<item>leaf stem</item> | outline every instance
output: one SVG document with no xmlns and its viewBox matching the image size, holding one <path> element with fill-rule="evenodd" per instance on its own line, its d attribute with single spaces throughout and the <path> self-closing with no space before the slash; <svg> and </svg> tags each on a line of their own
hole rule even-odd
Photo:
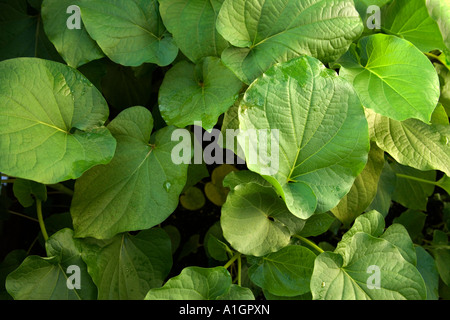
<svg viewBox="0 0 450 320">
<path fill-rule="evenodd" d="M 225 269 L 228 269 L 239 257 L 240 259 L 241 253 L 236 253 L 224 266 Z"/>
<path fill-rule="evenodd" d="M 238 258 L 237 262 L 238 266 L 238 285 L 241 286 L 241 268 L 242 266 L 241 255 L 239 255 Z"/>
<path fill-rule="evenodd" d="M 62 184 L 60 183 L 56 184 L 47 185 L 51 188 L 59 191 L 70 196 L 72 196 L 74 195 L 74 191 L 68 188 Z"/>
<path fill-rule="evenodd" d="M 16 212 L 9 210 L 8 211 L 9 213 L 15 215 L 31 220 L 37 222 L 39 222 L 38 219 L 36 219 L 32 217 L 27 216 L 21 213 Z"/>
<path fill-rule="evenodd" d="M 406 179 L 413 180 L 418 182 L 430 184 L 437 185 L 437 183 L 435 181 L 427 180 L 415 177 L 397 173 L 396 175 L 397 177 Z"/>
<path fill-rule="evenodd" d="M 310 246 L 320 253 L 322 253 L 325 251 L 313 242 L 308 239 L 298 235 L 293 235 L 293 237 L 294 237 Z"/>
<path fill-rule="evenodd" d="M 43 218 L 42 209 L 42 204 L 41 200 L 37 199 L 36 200 L 36 204 L 38 220 L 40 225 L 41 231 L 43 235 L 45 241 L 49 240 L 48 239 L 48 235 L 46 230 L 45 225 Z"/>
</svg>

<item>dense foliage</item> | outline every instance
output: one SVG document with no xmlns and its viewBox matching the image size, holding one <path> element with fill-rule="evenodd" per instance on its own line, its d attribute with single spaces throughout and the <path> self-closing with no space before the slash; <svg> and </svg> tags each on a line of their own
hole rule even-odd
<svg viewBox="0 0 450 320">
<path fill-rule="evenodd" d="M 450 1 L 441 0 L 0 0 L 0 297 L 6 299 L 220 299 L 224 300 L 281 299 L 450 299 L 450 247 L 448 240 L 450 221 Z"/>
</svg>

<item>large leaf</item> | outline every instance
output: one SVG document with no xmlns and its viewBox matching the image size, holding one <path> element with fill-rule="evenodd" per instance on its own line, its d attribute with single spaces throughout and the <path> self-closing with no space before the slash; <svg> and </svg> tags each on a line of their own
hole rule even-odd
<svg viewBox="0 0 450 320">
<path fill-rule="evenodd" d="M 187 267 L 177 276 L 169 279 L 163 287 L 159 288 L 151 289 L 145 297 L 146 300 L 215 300 L 228 293 L 232 284 L 229 272 L 223 267 L 208 268 L 192 267 Z"/>
<path fill-rule="evenodd" d="M 252 84 L 247 91 L 241 104 L 239 113 L 240 129 L 239 142 L 245 153 L 249 169 L 261 174 L 273 184 L 285 201 L 290 211 L 295 215 L 303 219 L 310 217 L 314 212 L 325 212 L 336 206 L 341 199 L 351 188 L 356 177 L 363 169 L 367 161 L 369 146 L 368 128 L 360 102 L 354 90 L 348 82 L 337 76 L 335 72 L 325 68 L 319 60 L 308 56 L 303 56 L 285 63 L 274 66 Z M 271 141 L 278 144 L 279 153 L 268 156 L 276 160 L 269 163 L 251 161 L 256 156 L 254 151 L 270 144 L 263 140 L 268 136 L 263 134 L 259 140 L 250 141 L 250 148 L 246 143 L 246 135 L 250 137 L 253 130 L 268 131 L 274 135 L 276 129 L 279 133 L 279 141 Z M 260 151 L 257 156 L 262 157 L 264 153 Z"/>
<path fill-rule="evenodd" d="M 47 184 L 78 178 L 87 170 L 96 165 L 109 163 L 113 156 L 117 142 L 103 125 L 109 114 L 108 106 L 98 90 L 79 72 L 60 63 L 34 58 L 19 58 L 0 62 L 0 149 L 0 171 L 10 175 Z"/>
<path fill-rule="evenodd" d="M 99 240 L 89 239 L 84 242 L 82 256 L 87 265 L 89 273 L 98 288 L 98 299 L 103 300 L 138 300 L 143 299 L 148 291 L 152 288 L 161 286 L 169 273 L 172 266 L 172 260 L 171 241 L 168 235 L 161 229 L 156 228 L 139 232 L 135 237 L 128 234 L 120 234 L 108 240 Z"/>
<path fill-rule="evenodd" d="M 66 24 L 71 14 L 66 13 L 68 7 L 79 4 L 79 0 L 74 1 L 70 0 L 45 0 L 42 4 L 42 18 L 45 32 L 50 40 L 55 46 L 58 51 L 69 66 L 76 68 L 91 61 L 104 57 L 103 53 L 94 40 L 90 36 L 81 22 L 81 29 L 69 29 Z"/>
<path fill-rule="evenodd" d="M 423 247 L 417 246 L 416 251 L 418 263 L 417 264 L 417 268 L 421 274 L 425 282 L 427 289 L 427 300 L 438 300 L 439 298 L 438 287 L 439 289 L 439 274 L 437 269 L 436 264 L 433 258 Z"/>
<path fill-rule="evenodd" d="M 290 0 L 274 1 L 252 0 L 225 0 L 219 13 L 217 24 L 217 31 L 235 47 L 226 48 L 221 56 L 225 64 L 233 70 L 243 82 L 249 84 L 275 63 L 287 61 L 302 54 L 307 54 L 326 62 L 333 61 L 341 56 L 347 50 L 349 46 L 363 31 L 361 20 L 351 0 L 312 0 L 306 1 Z"/>
<path fill-rule="evenodd" d="M 372 202 L 369 206 L 366 211 L 375 210 L 382 214 L 385 218 L 386 217 L 390 209 L 392 201 L 392 194 L 395 188 L 397 178 L 395 173 L 392 169 L 388 162 L 386 161 L 382 170 L 379 180 L 377 188 L 377 192 L 375 197 Z"/>
<path fill-rule="evenodd" d="M 426 289 L 424 281 L 416 267 L 405 260 L 394 245 L 383 239 L 379 239 L 361 232 L 354 235 L 350 244 L 347 248 L 347 261 L 338 253 L 324 252 L 316 258 L 311 284 L 313 299 L 340 300 L 364 300 L 371 299 L 375 300 L 406 299 L 417 300 L 426 298 Z M 379 271 L 380 279 L 379 288 L 373 288 L 370 277 L 373 275 L 370 266 L 376 266 Z"/>
<path fill-rule="evenodd" d="M 424 52 L 428 52 L 437 49 L 443 50 L 445 47 L 442 36 L 436 21 L 431 18 L 429 14 L 424 0 L 393 0 L 385 9 L 381 18 L 382 29 L 385 33 L 392 34 L 407 40 L 414 44 L 418 48 Z"/>
<path fill-rule="evenodd" d="M 120 64 L 128 66 L 138 66 L 145 62 L 150 63 L 154 63 L 163 66 L 169 65 L 176 58 L 178 50 L 171 36 L 167 31 L 164 26 L 159 15 L 159 5 L 157 0 L 80 0 L 79 4 L 83 20 L 89 34 L 98 44 L 105 54 L 113 61 Z"/>
<path fill-rule="evenodd" d="M 42 20 L 40 14 L 28 14 L 27 0 L 0 0 L 0 61 L 7 59 L 19 57 L 36 57 L 63 62 L 61 58 L 53 45 L 47 37 L 44 31 Z"/>
<path fill-rule="evenodd" d="M 179 143 L 171 141 L 171 137 L 174 127 L 165 127 L 152 135 L 153 121 L 150 111 L 142 107 L 133 107 L 125 110 L 116 117 L 108 126 L 117 141 L 117 148 L 114 158 L 108 165 L 98 166 L 85 173 L 75 184 L 75 192 L 71 208 L 75 231 L 78 237 L 94 237 L 98 239 L 108 239 L 121 232 L 148 229 L 164 221 L 177 207 L 179 196 L 186 182 L 188 164 L 175 165 L 171 158 L 172 149 Z"/>
<path fill-rule="evenodd" d="M 339 75 L 352 82 L 364 106 L 373 110 L 378 113 L 396 120 L 401 121 L 411 118 L 416 118 L 428 123 L 439 99 L 439 80 L 432 64 L 423 53 L 406 40 L 394 36 L 379 34 L 363 38 L 344 55 L 339 61 L 342 66 Z"/>
<path fill-rule="evenodd" d="M 219 58 L 209 57 L 197 65 L 184 61 L 180 62 L 168 71 L 165 76 L 159 92 L 159 107 L 162 116 L 167 124 L 182 127 L 194 124 L 195 121 L 201 121 L 203 127 L 207 130 L 212 129 L 217 122 L 219 116 L 228 110 L 233 104 L 238 97 L 239 92 L 242 87 L 242 82 L 236 78 L 234 74 L 224 66 Z"/>
<path fill-rule="evenodd" d="M 400 122 L 383 116 L 367 110 L 367 116 L 372 137 L 373 137 L 379 147 L 391 155 L 395 160 L 404 165 L 412 167 L 422 171 L 439 170 L 450 176 L 450 126 L 446 125 L 438 125 L 434 124 L 428 125 L 420 121 L 413 119 Z"/>
<path fill-rule="evenodd" d="M 246 184 L 241 184 L 235 187 L 228 195 L 226 203 L 222 206 L 221 222 L 224 238 L 238 251 L 247 255 L 260 256 L 277 251 L 289 244 L 291 235 L 299 233 L 303 227 L 305 222 L 291 214 L 284 203 L 275 192 L 272 187 L 266 187 L 256 183 L 251 182 Z"/>
<path fill-rule="evenodd" d="M 358 176 L 349 192 L 331 212 L 342 222 L 347 225 L 354 221 L 354 219 L 367 209 L 367 208 L 372 202 L 376 195 L 379 179 L 385 162 L 384 157 L 384 152 L 377 147 L 375 143 L 372 143 L 367 164 L 363 171 Z"/>
<path fill-rule="evenodd" d="M 38 256 L 28 256 L 17 269 L 8 275 L 6 282 L 7 291 L 17 300 L 82 300 L 86 299 L 91 300 L 96 299 L 97 294 L 97 290 L 88 273 L 87 268 L 81 257 L 81 244 L 79 240 L 73 238 L 73 231 L 69 229 L 63 229 L 49 238 L 46 244 L 47 258 L 43 258 Z M 68 289 L 67 280 L 71 275 L 69 266 L 77 266 L 79 270 L 80 281 L 79 282 L 80 288 Z"/>
<path fill-rule="evenodd" d="M 295 246 L 291 245 L 283 248 L 277 252 L 271 253 L 259 258 L 252 258 L 248 261 L 252 264 L 248 270 L 251 281 L 272 294 L 280 296 L 298 296 L 310 292 L 310 282 L 314 266 L 314 262 L 316 255 L 311 251 L 305 247 L 301 246 Z"/>
<path fill-rule="evenodd" d="M 224 0 L 159 0 L 161 16 L 165 26 L 172 34 L 177 45 L 186 57 L 195 63 L 199 62 L 203 58 L 210 56 L 220 57 L 223 50 L 229 46 L 228 42 L 216 31 L 216 19 L 220 9 Z"/>
</svg>

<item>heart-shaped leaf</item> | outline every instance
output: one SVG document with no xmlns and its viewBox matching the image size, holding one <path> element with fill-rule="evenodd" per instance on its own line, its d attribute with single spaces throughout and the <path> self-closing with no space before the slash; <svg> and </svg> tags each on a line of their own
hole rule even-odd
<svg viewBox="0 0 450 320">
<path fill-rule="evenodd" d="M 96 299 L 97 294 L 97 290 L 88 273 L 87 268 L 81 257 L 81 244 L 78 240 L 73 238 L 73 231 L 69 229 L 63 229 L 50 237 L 46 243 L 47 258 L 43 258 L 38 256 L 28 256 L 17 269 L 8 275 L 6 282 L 7 291 L 17 300 L 89 300 Z M 67 280 L 71 275 L 70 266 L 78 266 L 79 286 L 73 289 L 69 289 Z"/>
<path fill-rule="evenodd" d="M 367 116 L 371 135 L 374 139 L 379 147 L 391 155 L 395 160 L 403 165 L 412 167 L 422 171 L 439 170 L 450 176 L 450 126 L 446 125 L 428 125 L 418 120 L 412 119 L 400 122 L 383 116 L 367 109 Z"/>
<path fill-rule="evenodd" d="M 103 125 L 109 114 L 108 106 L 99 91 L 79 72 L 60 63 L 34 58 L 18 58 L 0 62 L 0 145 L 0 171 L 9 175 L 31 180 L 46 184 L 50 184 L 80 177 L 84 172 L 94 166 L 110 162 L 115 152 L 116 142 L 109 132 Z"/>
<path fill-rule="evenodd" d="M 394 245 L 383 239 L 378 239 L 365 233 L 357 233 L 352 238 L 351 244 L 347 249 L 347 258 L 346 262 L 340 254 L 331 252 L 325 252 L 316 257 L 311 283 L 311 288 L 313 299 L 336 300 L 392 300 L 406 299 L 415 300 L 421 300 L 426 298 L 426 287 L 421 275 L 415 266 L 406 261 Z"/>
<path fill-rule="evenodd" d="M 171 32 L 176 43 L 180 49 L 192 62 L 197 63 L 203 58 L 210 56 L 220 57 L 223 50 L 229 46 L 228 42 L 216 31 L 216 19 L 220 9 L 224 0 L 159 0 L 161 16 L 163 21 L 169 32 Z M 196 33 L 191 31 L 196 29 Z"/>
<path fill-rule="evenodd" d="M 103 53 L 94 40 L 90 37 L 81 21 L 80 22 L 80 29 L 69 29 L 67 26 L 67 21 L 71 15 L 66 13 L 70 6 L 79 4 L 80 0 L 45 0 L 42 4 L 42 17 L 45 33 L 69 66 L 76 68 L 89 62 L 104 57 Z M 78 12 L 76 10 L 74 14 Z"/>
<path fill-rule="evenodd" d="M 326 62 L 333 61 L 345 53 L 353 40 L 357 39 L 363 30 L 363 26 L 352 0 L 318 0 L 306 1 L 291 0 L 273 1 L 251 0 L 225 0 L 219 13 L 217 24 L 217 31 L 235 47 L 226 48 L 221 56 L 225 64 L 244 82 L 249 84 L 275 63 L 287 61 L 302 54 L 307 54 Z"/>
<path fill-rule="evenodd" d="M 430 16 L 424 0 L 394 0 L 384 9 L 381 18 L 381 26 L 383 31 L 388 34 L 392 34 L 409 41 L 425 53 L 436 49 L 443 50 L 445 47 L 441 33 L 437 23 Z"/>
<path fill-rule="evenodd" d="M 144 63 L 154 63 L 162 66 L 166 66 L 173 62 L 178 53 L 178 49 L 175 44 L 171 36 L 164 27 L 159 14 L 159 4 L 157 0 L 80 0 L 79 6 L 81 9 L 82 18 L 89 34 L 98 44 L 104 53 L 113 61 L 119 64 L 130 66 L 138 66 Z"/>
<path fill-rule="evenodd" d="M 165 127 L 152 135 L 153 121 L 150 111 L 142 107 L 133 107 L 123 110 L 108 126 L 117 141 L 117 148 L 114 158 L 108 165 L 98 166 L 85 173 L 81 178 L 76 181 L 71 210 L 74 223 L 75 232 L 78 237 L 94 237 L 98 239 L 108 239 L 120 232 L 148 229 L 164 221 L 177 207 L 180 194 L 186 182 L 188 164 L 177 165 L 173 163 L 171 156 L 172 149 L 181 142 L 172 142 L 171 137 L 175 127 Z M 189 148 L 189 144 L 183 147 Z M 188 141 L 180 143 L 191 143 Z"/>
<path fill-rule="evenodd" d="M 169 279 L 163 287 L 152 289 L 148 292 L 145 298 L 147 300 L 216 300 L 221 296 L 227 294 L 232 284 L 229 272 L 223 267 L 208 268 L 192 267 L 187 267 L 177 276 Z"/>
<path fill-rule="evenodd" d="M 144 298 L 149 289 L 161 286 L 164 280 L 167 276 L 172 266 L 172 260 L 171 241 L 168 235 L 162 229 L 154 228 L 155 229 L 146 230 L 139 232 L 135 237 L 128 234 L 120 234 L 108 240 L 100 240 L 88 239 L 83 242 L 83 247 L 82 256 L 88 267 L 88 271 L 92 278 L 98 289 L 98 299 L 103 300 L 117 300 L 121 299 L 135 300 L 139 300 Z"/>
<path fill-rule="evenodd" d="M 174 125 L 182 128 L 197 121 L 201 121 L 203 127 L 207 130 L 212 129 L 217 122 L 219 116 L 228 110 L 237 98 L 242 86 L 242 82 L 234 76 L 232 72 L 224 66 L 219 58 L 212 57 L 208 57 L 203 60 L 199 64 L 195 65 L 186 61 L 182 61 L 177 64 L 168 71 L 165 76 L 159 92 L 159 107 L 162 116 L 168 125 Z"/>
<path fill-rule="evenodd" d="M 271 253 L 259 258 L 253 258 L 248 261 L 252 264 L 248 270 L 251 281 L 272 294 L 282 296 L 295 296 L 304 294 L 310 291 L 310 282 L 314 266 L 314 262 L 316 255 L 310 250 L 302 246 L 295 246 L 291 245 L 283 248 L 277 252 Z"/>
<path fill-rule="evenodd" d="M 396 120 L 401 121 L 411 118 L 416 118 L 428 123 L 439 99 L 439 80 L 433 66 L 424 54 L 408 41 L 397 37 L 383 34 L 376 34 L 361 39 L 356 46 L 352 46 L 349 51 L 338 61 L 342 66 L 339 74 L 352 83 L 364 106 L 371 109 L 380 114 Z"/>
<path fill-rule="evenodd" d="M 273 184 L 285 201 L 290 211 L 295 215 L 305 220 L 315 212 L 325 212 L 335 207 L 344 195 L 348 193 L 356 177 L 363 169 L 366 163 L 369 149 L 369 139 L 367 123 L 364 117 L 364 112 L 356 93 L 349 83 L 340 77 L 332 70 L 326 69 L 320 61 L 307 55 L 285 63 L 274 66 L 252 84 L 247 91 L 241 104 L 239 113 L 240 129 L 239 142 L 244 151 L 249 169 L 262 175 Z M 275 137 L 271 143 L 278 145 L 273 154 L 267 152 L 269 158 L 275 161 L 264 161 L 264 153 L 259 150 L 260 161 L 254 161 L 255 151 L 269 145 L 265 140 L 268 135 L 262 135 L 248 145 L 246 136 L 251 137 L 254 130 L 269 132 Z M 279 133 L 279 141 L 276 141 L 276 129 Z"/>
<path fill-rule="evenodd" d="M 277 251 L 289 244 L 291 236 L 300 232 L 303 227 L 305 222 L 290 213 L 282 199 L 281 200 L 272 187 L 265 187 L 257 183 L 253 182 L 236 186 L 228 195 L 226 202 L 222 207 L 221 222 L 224 237 L 236 250 L 244 254 L 256 256 L 262 256 L 269 253 Z"/>
</svg>

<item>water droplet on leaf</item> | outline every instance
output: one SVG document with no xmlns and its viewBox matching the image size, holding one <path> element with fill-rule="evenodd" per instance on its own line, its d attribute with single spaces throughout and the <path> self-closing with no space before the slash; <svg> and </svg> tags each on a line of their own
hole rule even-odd
<svg viewBox="0 0 450 320">
<path fill-rule="evenodd" d="M 167 181 L 168 182 L 165 182 L 163 186 L 166 191 L 169 192 L 169 191 L 171 187 L 171 183 Z"/>
</svg>

